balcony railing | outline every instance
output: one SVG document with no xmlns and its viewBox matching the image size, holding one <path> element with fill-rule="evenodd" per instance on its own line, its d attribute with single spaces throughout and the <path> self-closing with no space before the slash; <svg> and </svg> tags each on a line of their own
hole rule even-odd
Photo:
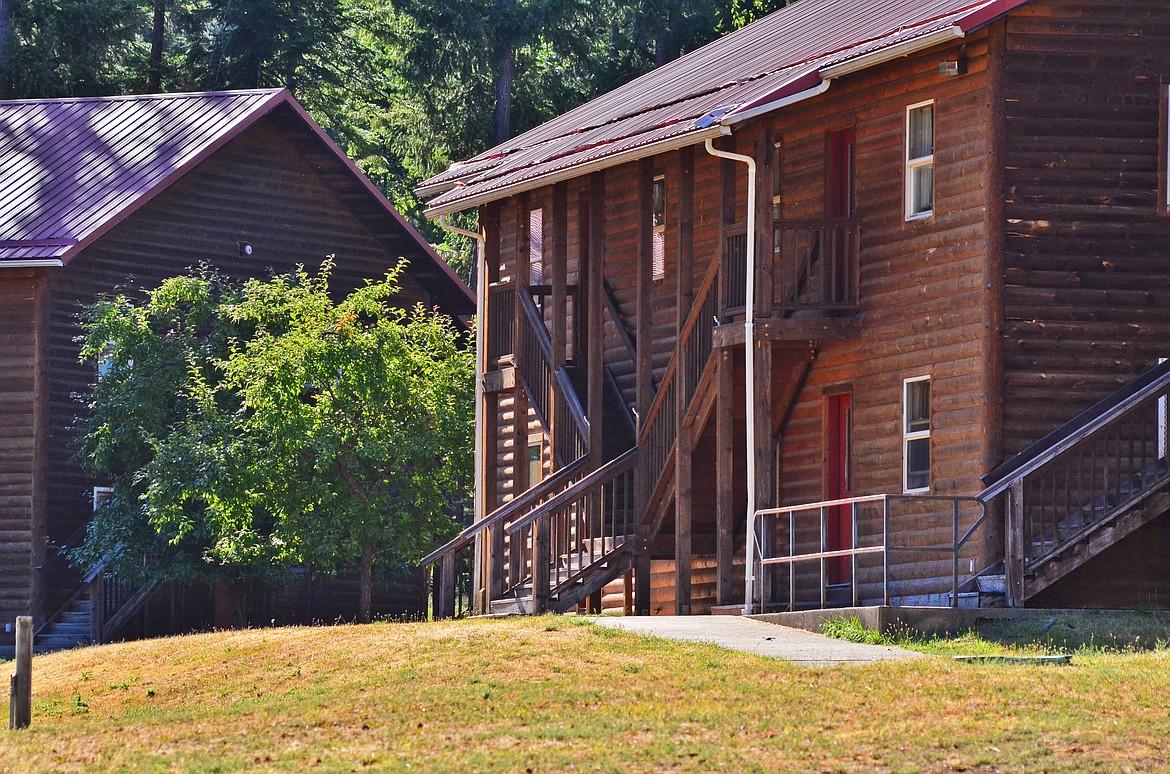
<svg viewBox="0 0 1170 774">
<path fill-rule="evenodd" d="M 771 256 L 757 256 L 757 297 L 765 308 L 771 308 L 773 317 L 785 317 L 801 311 L 832 312 L 855 310 L 859 305 L 860 221 L 855 219 L 778 220 L 774 228 L 773 251 Z M 742 310 L 745 300 L 747 241 L 743 226 L 727 230 L 724 254 L 726 269 L 722 282 L 721 297 L 724 311 L 733 314 Z"/>
</svg>

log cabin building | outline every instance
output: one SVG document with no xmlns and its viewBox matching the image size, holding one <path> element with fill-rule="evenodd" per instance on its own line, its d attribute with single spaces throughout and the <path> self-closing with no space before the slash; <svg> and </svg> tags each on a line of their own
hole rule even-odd
<svg viewBox="0 0 1170 774">
<path fill-rule="evenodd" d="M 1170 501 L 1166 460 L 1170 317 L 1170 200 L 1167 142 L 1170 9 L 1159 0 L 1104 4 L 1087 0 L 799 0 L 779 11 L 436 176 L 419 187 L 433 217 L 476 210 L 481 251 L 477 519 L 467 531 L 426 560 L 437 568 L 436 611 L 455 614 L 457 553 L 472 550 L 469 604 L 476 611 L 598 609 L 620 578 L 614 602 L 640 614 L 780 610 L 853 604 L 1145 607 L 1170 605 Z"/>
<path fill-rule="evenodd" d="M 242 92 L 0 102 L 0 621 L 0 649 L 12 647 L 15 616 L 31 614 L 41 635 L 59 634 L 57 644 L 107 638 L 140 607 L 149 590 L 128 588 L 98 574 L 84 580 L 49 546 L 76 546 L 102 493 L 101 482 L 89 480 L 75 459 L 71 426 L 82 407 L 75 397 L 95 381 L 97 364 L 78 362 L 79 308 L 120 286 L 148 288 L 203 261 L 240 280 L 317 264 L 335 255 L 334 288 L 344 294 L 405 258 L 409 266 L 401 277 L 401 303 L 435 305 L 466 321 L 475 309 L 470 291 L 285 90 Z M 296 594 L 285 596 L 285 607 L 267 613 L 280 621 L 353 615 L 356 593 L 347 611 L 327 588 L 310 589 L 302 577 Z M 213 600 L 178 594 L 178 623 L 210 619 Z M 417 593 L 411 598 L 383 599 L 384 612 L 421 609 Z M 176 624 L 169 611 L 159 620 L 163 630 Z M 101 609 L 89 606 L 90 591 Z M 311 609 L 314 594 L 324 604 Z"/>
</svg>

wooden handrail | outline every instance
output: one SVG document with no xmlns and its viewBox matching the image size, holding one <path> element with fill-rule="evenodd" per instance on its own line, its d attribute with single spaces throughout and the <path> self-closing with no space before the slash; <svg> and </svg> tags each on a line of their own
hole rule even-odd
<svg viewBox="0 0 1170 774">
<path fill-rule="evenodd" d="M 470 545 L 479 533 L 509 517 L 515 512 L 531 506 L 543 497 L 572 479 L 588 462 L 588 456 L 575 460 L 535 486 L 529 489 L 463 530 L 454 538 L 422 559 L 418 564 L 424 567 L 432 564 L 443 556 Z"/>
<path fill-rule="evenodd" d="M 1064 453 L 1086 438 L 1136 407 L 1170 387 L 1170 360 L 1152 368 L 1035 442 L 982 477 L 985 489 L 976 496 L 985 502 L 1007 490 L 1012 484 L 1019 481 Z"/>
<path fill-rule="evenodd" d="M 539 518 L 580 497 L 582 492 L 604 483 L 630 470 L 638 458 L 639 447 L 633 447 L 543 503 L 536 508 L 515 521 L 505 525 L 504 529 L 511 535 L 527 526 Z"/>
<path fill-rule="evenodd" d="M 695 293 L 692 307 L 676 341 L 674 352 L 665 372 L 658 392 L 643 422 L 638 441 L 640 446 L 648 440 L 648 432 L 656 417 L 663 409 L 664 399 L 669 393 L 666 387 L 674 378 L 685 349 L 685 345 L 697 324 L 707 294 L 711 292 L 718 276 L 720 261 L 717 256 L 711 263 L 698 291 Z"/>
<path fill-rule="evenodd" d="M 526 322 L 535 329 L 542 357 L 551 371 L 565 401 L 582 440 L 587 443 L 589 435 L 589 421 L 586 417 L 584 410 L 563 366 L 558 364 L 553 355 L 551 341 L 547 334 L 544 322 L 531 297 L 526 293 L 520 295 L 520 305 L 526 318 Z"/>
</svg>

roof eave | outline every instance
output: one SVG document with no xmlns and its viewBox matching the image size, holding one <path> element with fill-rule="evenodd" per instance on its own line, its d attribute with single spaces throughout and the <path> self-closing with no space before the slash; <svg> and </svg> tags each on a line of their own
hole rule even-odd
<svg viewBox="0 0 1170 774">
<path fill-rule="evenodd" d="M 33 268 L 59 268 L 64 265 L 62 259 L 23 259 L 21 260 L 0 260 L 0 269 Z"/>
<path fill-rule="evenodd" d="M 673 150 L 703 143 L 706 139 L 729 134 L 731 130 L 718 123 L 708 128 L 686 133 L 603 157 L 578 165 L 572 165 L 461 199 L 456 199 L 424 210 L 424 216 L 431 219 L 463 211 L 519 193 L 575 178 L 586 174 Z"/>
<path fill-rule="evenodd" d="M 855 73 L 883 63 L 908 56 L 930 48 L 946 44 L 965 37 L 965 32 L 957 23 L 918 38 L 914 38 L 888 47 L 882 48 L 846 61 L 820 69 L 821 78 L 832 79 Z"/>
</svg>

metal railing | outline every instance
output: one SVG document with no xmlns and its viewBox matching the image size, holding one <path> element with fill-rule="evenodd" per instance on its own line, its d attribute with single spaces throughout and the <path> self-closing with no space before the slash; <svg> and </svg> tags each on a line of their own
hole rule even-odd
<svg viewBox="0 0 1170 774">
<path fill-rule="evenodd" d="M 819 591 L 811 601 L 824 608 L 830 605 L 829 585 L 848 586 L 853 607 L 862 602 L 861 587 L 880 588 L 882 605 L 890 605 L 895 599 L 890 587 L 900 585 L 903 596 L 934 597 L 950 592 L 950 606 L 958 606 L 960 587 L 975 574 L 975 554 L 966 548 L 986 520 L 986 509 L 978 498 L 923 495 L 873 495 L 761 510 L 754 513 L 750 521 L 744 610 L 750 614 L 757 603 L 766 609 L 770 602 L 772 581 L 765 571 L 774 566 L 788 569 L 788 610 L 796 610 L 801 603 L 808 605 L 810 581 Z M 902 553 L 945 555 L 947 559 L 915 562 L 905 571 L 915 577 L 891 580 L 891 556 Z M 816 562 L 817 572 L 800 575 L 798 566 Z M 879 557 L 879 566 L 862 565 L 860 558 Z M 895 530 L 894 520 L 912 520 L 915 524 Z M 960 573 L 960 563 L 969 559 L 969 573 Z M 784 545 L 787 551 L 770 551 L 770 547 Z"/>
</svg>

